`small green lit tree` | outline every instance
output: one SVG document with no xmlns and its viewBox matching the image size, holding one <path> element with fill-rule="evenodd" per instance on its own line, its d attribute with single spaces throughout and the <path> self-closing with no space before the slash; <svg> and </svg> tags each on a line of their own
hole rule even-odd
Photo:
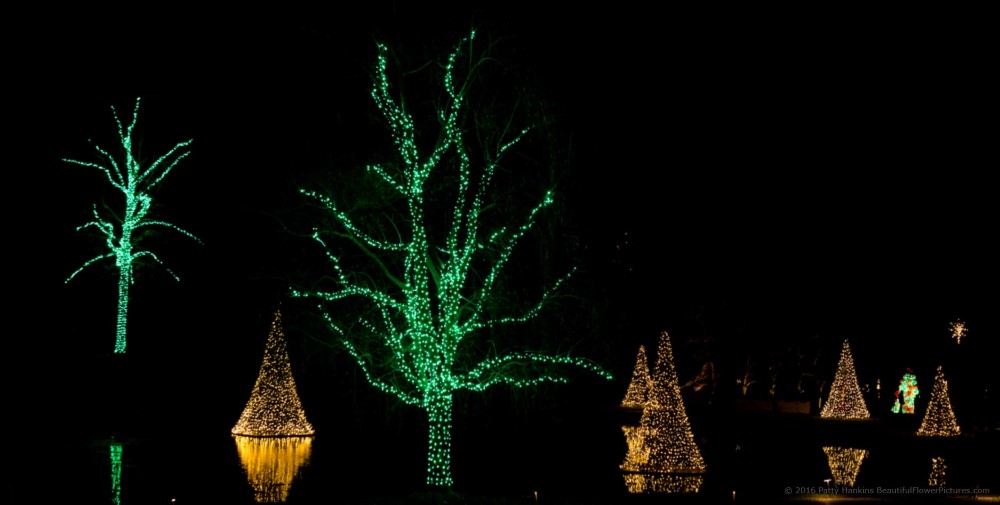
<svg viewBox="0 0 1000 505">
<path fill-rule="evenodd" d="M 461 390 L 482 391 L 499 383 L 522 388 L 545 382 L 565 382 L 568 369 L 581 368 L 610 379 L 610 374 L 592 362 L 580 358 L 532 352 L 489 351 L 484 355 L 475 355 L 483 338 L 499 327 L 526 322 L 535 317 L 569 275 L 557 279 L 533 305 L 514 315 L 498 315 L 492 302 L 499 295 L 498 282 L 519 240 L 533 227 L 537 215 L 553 203 L 552 191 L 545 192 L 539 203 L 529 210 L 518 225 L 485 230 L 483 219 L 495 173 L 502 157 L 529 132 L 522 130 L 504 140 L 479 163 L 473 163 L 464 112 L 471 77 L 458 83 L 455 67 L 469 61 L 469 76 L 481 60 L 463 58 L 463 48 L 474 40 L 474 32 L 458 44 L 443 67 L 444 102 L 437 107 L 440 130 L 430 151 L 420 152 L 414 120 L 403 99 L 392 96 L 387 70 L 387 47 L 380 44 L 371 95 L 389 127 L 399 162 L 367 165 L 366 170 L 390 189 L 402 217 L 390 220 L 389 231 L 368 229 L 352 219 L 333 198 L 313 191 L 301 190 L 334 216 L 338 229 L 314 233 L 313 238 L 324 247 L 334 273 L 335 288 L 331 290 L 293 291 L 293 296 L 308 296 L 328 302 L 360 298 L 372 309 L 349 331 L 321 307 L 328 323 L 373 386 L 427 412 L 429 427 L 426 483 L 432 488 L 452 486 L 450 452 L 454 392 Z M 371 271 L 344 268 L 339 253 L 326 242 L 333 235 L 360 249 L 372 266 Z M 437 180 L 455 183 L 442 193 L 429 180 L 433 173 L 446 173 Z M 446 213 L 435 212 L 447 197 Z"/>
<path fill-rule="evenodd" d="M 162 227 L 172 229 L 200 243 L 199 239 L 190 233 L 170 223 L 148 218 L 152 202 L 151 192 L 178 163 L 190 154 L 188 147 L 192 140 L 179 142 L 165 154 L 143 167 L 138 155 L 138 147 L 133 144 L 133 132 L 137 119 L 140 101 L 137 97 L 130 124 L 124 126 L 113 105 L 112 110 L 117 125 L 121 152 L 117 158 L 98 146 L 94 145 L 103 162 L 87 162 L 68 158 L 62 161 L 102 170 L 112 186 L 124 194 L 124 209 L 119 213 L 107 209 L 109 216 L 100 214 L 95 203 L 93 210 L 93 220 L 78 227 L 78 231 L 88 228 L 94 228 L 103 236 L 108 251 L 88 260 L 66 279 L 66 284 L 90 265 L 105 259 L 113 259 L 119 274 L 117 326 L 114 353 L 126 353 L 126 328 L 130 286 L 134 282 L 133 271 L 137 260 L 145 257 L 164 267 L 175 280 L 180 280 L 153 252 L 139 248 L 139 243 L 144 234 L 140 231 L 149 227 Z"/>
</svg>

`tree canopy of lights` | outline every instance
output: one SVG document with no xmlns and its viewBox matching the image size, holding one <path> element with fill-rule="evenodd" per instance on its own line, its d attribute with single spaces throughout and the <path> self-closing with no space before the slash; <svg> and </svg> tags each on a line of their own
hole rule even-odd
<svg viewBox="0 0 1000 505">
<path fill-rule="evenodd" d="M 287 501 L 292 482 L 299 474 L 302 468 L 308 465 L 311 455 L 313 436 L 301 437 L 297 436 L 281 437 L 255 437 L 238 435 L 234 437 L 242 466 L 247 475 L 249 483 L 254 491 L 255 500 L 259 503 L 278 503 Z"/>
<path fill-rule="evenodd" d="M 89 259 L 66 279 L 67 283 L 89 266 L 103 260 L 113 260 L 119 273 L 116 336 L 114 353 L 125 353 L 127 317 L 130 286 L 134 283 L 133 270 L 138 259 L 146 258 L 164 267 L 175 280 L 181 280 L 153 252 L 138 247 L 146 228 L 157 227 L 171 229 L 200 243 L 199 239 L 190 233 L 168 222 L 150 218 L 148 214 L 152 206 L 151 192 L 171 171 L 182 160 L 190 154 L 189 147 L 192 140 L 180 142 L 164 154 L 144 166 L 139 159 L 138 146 L 133 144 L 133 131 L 137 121 L 140 101 L 137 97 L 130 122 L 124 126 L 114 106 L 112 110 L 117 125 L 121 151 L 117 157 L 95 145 L 100 161 L 90 162 L 68 159 L 62 161 L 100 170 L 104 173 L 109 183 L 124 195 L 124 209 L 116 213 L 105 205 L 105 212 L 99 212 L 96 203 L 92 210 L 93 220 L 78 227 L 78 231 L 93 227 L 104 239 L 106 252 Z"/>
<path fill-rule="evenodd" d="M 833 446 L 824 446 L 823 450 L 827 457 L 834 483 L 839 487 L 853 487 L 862 464 L 865 458 L 868 454 L 868 450 L 857 448 L 849 448 Z"/>
<path fill-rule="evenodd" d="M 661 336 L 647 401 L 638 427 L 623 426 L 629 450 L 621 469 L 625 471 L 626 485 L 630 488 L 646 486 L 647 479 L 642 479 L 642 486 L 633 477 L 630 481 L 631 474 L 703 474 L 707 469 L 693 435 L 682 397 L 673 357 L 669 335 L 665 331 Z M 649 481 L 664 484 L 668 482 L 678 483 L 677 487 L 661 489 L 657 492 L 692 492 L 689 486 L 679 484 L 691 484 L 689 479 L 654 479 Z"/>
<path fill-rule="evenodd" d="M 231 430 L 232 434 L 263 437 L 294 436 L 306 436 L 314 434 L 314 429 L 307 420 L 298 395 L 290 363 L 282 327 L 280 311 L 276 311 L 265 348 L 262 364 L 250 398 L 237 423 Z"/>
<path fill-rule="evenodd" d="M 622 407 L 640 409 L 645 405 L 650 387 L 650 377 L 648 363 L 645 351 L 644 346 L 640 345 L 630 384 L 629 385 L 624 399 L 622 403 Z"/>
<path fill-rule="evenodd" d="M 915 400 L 919 393 L 916 376 L 912 372 L 908 371 L 901 378 L 899 386 L 895 392 L 895 401 L 891 411 L 893 413 L 914 414 L 915 410 Z"/>
<path fill-rule="evenodd" d="M 860 389 L 852 356 L 847 339 L 843 343 L 842 350 L 838 366 L 828 399 L 821 412 L 821 417 L 828 418 L 851 419 L 868 419 L 870 415 L 865 403 Z"/>
<path fill-rule="evenodd" d="M 390 218 L 384 233 L 359 223 L 345 212 L 350 206 L 314 191 L 301 191 L 326 209 L 336 222 L 336 229 L 315 232 L 313 238 L 324 248 L 332 270 L 332 289 L 293 290 L 292 295 L 319 298 L 326 321 L 374 387 L 426 412 L 429 426 L 426 483 L 435 488 L 452 486 L 451 445 L 453 394 L 458 390 L 481 391 L 498 384 L 524 388 L 546 382 L 567 382 L 566 372 L 574 368 L 587 370 L 610 380 L 611 375 L 588 359 L 527 351 L 485 351 L 485 355 L 476 355 L 475 348 L 502 327 L 522 323 L 536 317 L 550 298 L 569 277 L 571 271 L 548 286 L 537 301 L 520 312 L 504 315 L 492 310 L 491 301 L 500 296 L 498 284 L 519 240 L 532 228 L 538 215 L 555 202 L 552 190 L 540 194 L 540 201 L 521 215 L 517 224 L 495 228 L 483 224 L 492 205 L 488 196 L 502 160 L 529 133 L 529 129 L 513 131 L 474 160 L 467 135 L 476 133 L 476 124 L 464 111 L 473 72 L 488 59 L 476 59 L 464 53 L 472 48 L 475 33 L 459 42 L 442 67 L 443 94 L 437 108 L 438 132 L 418 135 L 416 122 L 402 97 L 395 96 L 388 75 L 388 48 L 379 43 L 371 96 L 387 124 L 395 149 L 395 161 L 366 165 L 367 172 L 381 182 L 398 202 L 398 219 Z M 326 312 L 324 304 L 349 298 L 360 299 L 372 307 L 349 332 Z M 364 254 L 370 270 L 342 265 L 343 252 L 327 241 L 334 236 Z M 454 184 L 448 191 L 437 193 L 428 182 L 433 174 Z M 436 139 L 432 146 L 424 146 L 417 139 Z"/>
<path fill-rule="evenodd" d="M 949 326 L 951 333 L 951 337 L 955 340 L 956 344 L 960 344 L 962 339 L 967 335 L 967 327 L 965 323 L 960 320 L 959 321 L 951 322 Z"/>
<path fill-rule="evenodd" d="M 956 436 L 960 434 L 960 428 L 957 423 L 951 404 L 947 381 L 944 376 L 942 367 L 940 365 L 937 370 L 934 384 L 932 388 L 930 401 L 920 427 L 916 434 L 922 436 L 938 436 L 943 437 Z"/>
</svg>

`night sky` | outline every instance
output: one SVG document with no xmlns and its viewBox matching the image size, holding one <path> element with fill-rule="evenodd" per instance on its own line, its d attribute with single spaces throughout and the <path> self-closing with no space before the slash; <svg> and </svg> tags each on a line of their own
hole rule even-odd
<svg viewBox="0 0 1000 505">
<path fill-rule="evenodd" d="M 389 136 L 368 94 L 378 40 L 390 45 L 407 72 L 444 57 L 455 40 L 477 26 L 481 40 L 493 40 L 506 83 L 521 85 L 547 114 L 540 140 L 526 146 L 530 159 L 525 186 L 549 180 L 559 194 L 558 215 L 543 222 L 550 235 L 532 242 L 520 261 L 537 262 L 539 248 L 550 251 L 558 267 L 580 267 L 555 318 L 577 319 L 571 334 L 553 335 L 560 347 L 598 359 L 620 377 L 613 385 L 598 385 L 610 406 L 620 400 L 639 343 L 650 345 L 664 328 L 683 342 L 675 351 L 683 380 L 711 355 L 728 385 L 750 355 L 762 364 L 802 347 L 831 378 L 841 340 L 850 337 L 862 380 L 895 380 L 905 367 L 915 367 L 927 377 L 942 358 L 966 375 L 970 397 L 982 394 L 998 346 L 994 189 L 996 85 L 986 32 L 966 18 L 795 13 L 591 11 L 539 15 L 529 9 L 481 7 L 429 12 L 400 4 L 357 13 L 339 12 L 218 19 L 173 14 L 120 23 L 100 21 L 27 22 L 4 34 L 8 178 L 4 185 L 8 280 L 8 359 L 31 364 L 10 375 L 30 385 L 16 392 L 50 421 L 75 377 L 97 369 L 113 348 L 117 277 L 110 269 L 92 268 L 67 285 L 62 281 L 85 260 L 101 252 L 101 239 L 75 231 L 98 202 L 119 203 L 102 173 L 59 161 L 64 158 L 97 161 L 89 140 L 110 149 L 115 141 L 110 105 L 129 112 L 136 96 L 143 98 L 138 127 L 146 156 L 158 155 L 179 141 L 193 138 L 192 153 L 164 180 L 155 196 L 153 214 L 195 233 L 204 246 L 166 231 L 146 242 L 183 280 L 177 284 L 155 266 L 139 270 L 131 306 L 129 354 L 167 376 L 149 395 L 200 386 L 204 403 L 238 415 L 275 307 L 285 303 L 287 331 L 306 403 L 344 385 L 346 371 L 323 368 L 350 365 L 321 330 L 308 306 L 287 299 L 290 286 L 329 273 L 315 244 L 306 237 L 314 212 L 296 189 L 329 187 L 383 153 Z M 960 353 L 949 346 L 947 323 L 966 320 L 971 332 Z M 406 90 L 417 100 L 429 87 L 415 82 Z M 517 157 L 506 168 L 517 178 Z"/>
</svg>

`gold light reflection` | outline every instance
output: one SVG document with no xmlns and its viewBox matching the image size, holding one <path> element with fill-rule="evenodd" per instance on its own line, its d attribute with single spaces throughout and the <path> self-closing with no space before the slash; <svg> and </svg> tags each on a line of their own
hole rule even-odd
<svg viewBox="0 0 1000 505">
<path fill-rule="evenodd" d="M 835 485 L 840 487 L 847 486 L 854 486 L 864 458 L 868 455 L 868 451 L 864 449 L 829 446 L 822 448 L 826 454 Z"/>
<path fill-rule="evenodd" d="M 279 503 L 287 500 L 290 487 L 293 480 L 304 466 L 308 465 L 311 454 L 313 437 L 255 437 L 234 435 L 234 437 L 241 462 L 258 503 Z"/>
<path fill-rule="evenodd" d="M 946 470 L 947 468 L 943 457 L 933 457 L 932 460 L 931 470 L 929 478 L 929 487 L 942 487 L 946 485 Z"/>
<path fill-rule="evenodd" d="M 623 475 L 628 493 L 635 494 L 678 493 L 698 493 L 704 480 L 704 474 L 652 473 L 624 473 Z"/>
</svg>

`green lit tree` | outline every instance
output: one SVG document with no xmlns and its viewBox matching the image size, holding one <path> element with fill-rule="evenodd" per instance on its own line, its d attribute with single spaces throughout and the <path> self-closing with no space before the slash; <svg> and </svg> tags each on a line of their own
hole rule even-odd
<svg viewBox="0 0 1000 505">
<path fill-rule="evenodd" d="M 552 191 L 545 192 L 539 203 L 525 213 L 517 225 L 486 230 L 484 211 L 490 204 L 491 185 L 501 159 L 528 133 L 528 128 L 508 137 L 476 163 L 467 139 L 466 100 L 474 70 L 482 61 L 461 56 L 465 47 L 473 45 L 474 32 L 457 45 L 443 66 L 444 103 L 438 105 L 437 119 L 440 125 L 433 148 L 421 153 L 414 118 L 402 98 L 393 97 L 387 74 L 387 47 L 380 44 L 371 95 L 390 128 L 397 161 L 365 167 L 392 195 L 384 208 L 399 210 L 400 216 L 383 229 L 368 228 L 351 218 L 333 198 L 313 191 L 301 190 L 333 216 L 337 229 L 315 232 L 312 237 L 323 246 L 333 270 L 335 287 L 329 290 L 292 291 L 294 296 L 309 296 L 329 303 L 357 297 L 369 308 L 350 330 L 333 319 L 320 303 L 328 323 L 373 386 L 427 412 L 429 428 L 426 483 L 431 487 L 452 486 L 450 451 L 454 392 L 461 390 L 482 391 L 499 383 L 522 388 L 545 382 L 565 382 L 568 369 L 581 368 L 610 379 L 610 374 L 586 359 L 538 352 L 498 351 L 496 346 L 482 344 L 498 327 L 526 322 L 538 315 L 547 301 L 568 278 L 569 273 L 552 283 L 535 303 L 514 314 L 498 315 L 494 302 L 502 291 L 499 281 L 519 240 L 532 228 L 539 213 L 554 203 Z M 341 264 L 344 251 L 335 249 L 326 241 L 336 236 L 360 251 L 373 270 L 347 269 Z M 462 82 L 456 79 L 457 67 L 468 61 L 469 76 Z M 432 173 L 454 186 L 429 183 Z M 476 352 L 485 347 L 492 349 L 480 355 Z"/>
<path fill-rule="evenodd" d="M 66 279 L 67 283 L 89 266 L 99 261 L 107 259 L 113 260 L 119 273 L 117 327 L 114 353 L 126 353 L 126 328 L 130 286 L 134 283 L 133 271 L 138 259 L 147 258 L 164 267 L 175 280 L 180 280 L 153 252 L 139 247 L 139 242 L 146 235 L 141 232 L 150 227 L 162 227 L 174 230 L 200 243 L 199 239 L 190 233 L 168 222 L 152 219 L 148 215 L 152 202 L 151 192 L 179 162 L 190 154 L 188 147 L 192 140 L 179 142 L 165 154 L 144 166 L 140 161 L 137 146 L 133 144 L 133 132 L 137 119 L 140 101 L 137 97 L 130 124 L 124 126 L 113 105 L 112 110 L 117 125 L 121 152 L 118 157 L 95 145 L 102 162 L 87 162 L 68 158 L 62 161 L 102 170 L 112 186 L 124 194 L 124 208 L 120 213 L 107 209 L 106 214 L 99 213 L 95 203 L 93 210 L 93 220 L 78 227 L 78 231 L 88 228 L 94 228 L 103 236 L 108 251 L 88 260 Z"/>
</svg>

